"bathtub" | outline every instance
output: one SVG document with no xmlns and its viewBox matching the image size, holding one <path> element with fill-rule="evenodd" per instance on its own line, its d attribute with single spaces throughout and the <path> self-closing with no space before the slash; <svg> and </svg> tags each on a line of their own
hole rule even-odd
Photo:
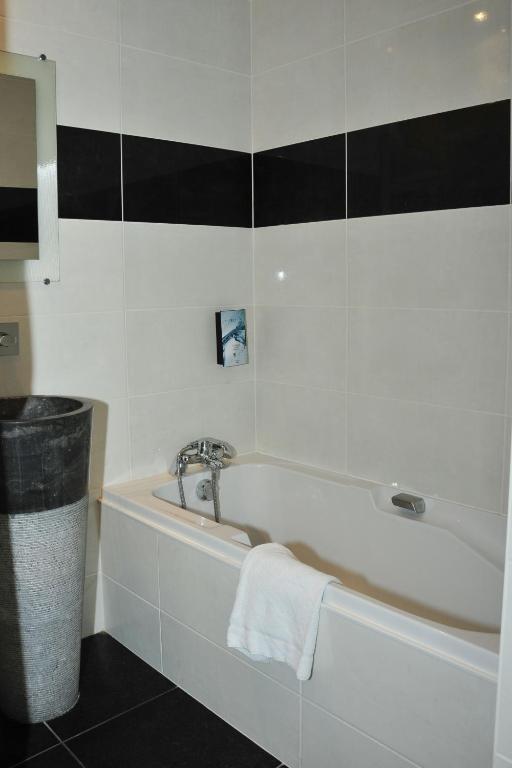
<svg viewBox="0 0 512 768">
<path fill-rule="evenodd" d="M 168 475 L 144 479 L 105 489 L 102 504 L 101 552 L 106 630 L 193 696 L 292 768 L 406 768 L 491 768 L 506 521 L 499 515 L 427 497 L 425 514 L 415 517 L 396 509 L 389 500 L 398 490 L 253 454 L 235 461 L 220 477 L 221 524 L 212 520 L 212 504 L 198 499 L 195 486 L 209 474 L 201 471 L 185 476 L 184 486 L 188 509 L 180 509 L 177 481 Z M 285 665 L 254 663 L 225 646 L 225 636 L 241 564 L 250 546 L 271 540 L 286 544 L 304 562 L 339 577 L 343 585 L 330 584 L 324 596 L 312 679 L 300 685 Z"/>
</svg>

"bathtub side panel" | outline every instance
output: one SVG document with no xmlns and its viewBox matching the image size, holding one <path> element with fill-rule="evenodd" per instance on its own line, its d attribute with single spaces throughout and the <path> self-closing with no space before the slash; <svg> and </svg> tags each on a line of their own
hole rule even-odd
<svg viewBox="0 0 512 768">
<path fill-rule="evenodd" d="M 101 551 L 102 571 L 109 577 L 156 607 L 158 603 L 157 534 L 152 528 L 103 503 L 102 508 L 101 535 Z"/>
<path fill-rule="evenodd" d="M 162 630 L 163 673 L 177 685 L 259 745 L 291 768 L 299 768 L 299 759 L 300 700 L 298 695 L 244 663 L 228 652 L 161 612 Z"/>
<path fill-rule="evenodd" d="M 105 619 L 105 629 L 112 636 L 155 669 L 161 671 L 160 625 L 158 609 L 104 575 L 103 580 Z"/>
<path fill-rule="evenodd" d="M 221 647 L 225 649 L 228 624 L 235 598 L 240 572 L 239 568 L 223 561 L 214 555 L 165 535 L 160 535 L 159 541 L 160 595 L 160 606 L 162 610 L 182 623 L 190 627 Z M 299 692 L 299 684 L 292 669 L 281 663 L 255 664 L 244 658 L 246 662 L 295 691 Z M 239 652 L 231 651 L 237 658 Z"/>
<path fill-rule="evenodd" d="M 446 765 L 452 768 L 484 768 L 492 764 L 493 735 L 496 691 L 495 683 L 441 657 L 427 651 L 353 620 L 336 611 L 323 607 L 312 679 L 303 685 L 304 697 L 425 768 L 439 768 Z"/>
<path fill-rule="evenodd" d="M 380 768 L 413 768 L 415 764 L 397 754 L 359 731 L 308 702 L 304 701 L 302 709 L 302 768 L 340 768 L 340 757 L 342 761 L 341 765 L 351 768 L 367 768 L 374 766 Z"/>
</svg>

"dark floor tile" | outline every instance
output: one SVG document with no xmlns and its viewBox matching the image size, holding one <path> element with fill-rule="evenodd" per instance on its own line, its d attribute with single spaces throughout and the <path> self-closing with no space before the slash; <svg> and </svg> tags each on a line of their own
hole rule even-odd
<svg viewBox="0 0 512 768">
<path fill-rule="evenodd" d="M 57 747 L 46 752 L 22 764 L 27 768 L 77 768 L 79 764 L 69 753 L 64 747 Z"/>
<path fill-rule="evenodd" d="M 15 723 L 0 715 L 0 768 L 7 768 L 56 744 L 57 740 L 44 724 L 26 725 Z"/>
<path fill-rule="evenodd" d="M 271 756 L 182 691 L 177 689 L 68 742 L 70 748 L 87 768 L 171 768 L 273 768 L 280 765 L 280 761 Z"/>
<path fill-rule="evenodd" d="M 173 684 L 107 634 L 101 633 L 85 639 L 82 645 L 82 653 L 79 702 L 69 713 L 50 722 L 58 736 L 64 739 L 77 734 L 99 723 L 172 688 Z"/>
</svg>

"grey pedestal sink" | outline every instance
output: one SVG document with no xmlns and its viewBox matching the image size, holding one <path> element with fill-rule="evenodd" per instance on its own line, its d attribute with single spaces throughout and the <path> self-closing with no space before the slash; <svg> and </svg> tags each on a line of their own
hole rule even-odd
<svg viewBox="0 0 512 768">
<path fill-rule="evenodd" d="M 79 673 L 87 514 L 87 494 L 92 406 L 88 401 L 61 397 L 30 396 L 21 398 L 0 398 L 0 708 L 6 716 L 21 722 L 32 723 L 51 719 L 65 713 L 76 703 L 79 693 Z"/>
</svg>

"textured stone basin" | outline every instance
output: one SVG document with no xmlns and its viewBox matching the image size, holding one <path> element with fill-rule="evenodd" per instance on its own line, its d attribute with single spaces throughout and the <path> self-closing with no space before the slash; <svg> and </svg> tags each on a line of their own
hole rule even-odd
<svg viewBox="0 0 512 768">
<path fill-rule="evenodd" d="M 25 397 L 0 398 L 0 514 L 38 512 L 70 504 L 81 498 L 86 493 L 90 444 L 92 405 L 89 401 L 73 398 L 29 395 Z"/>
<path fill-rule="evenodd" d="M 0 398 L 0 710 L 9 718 L 25 723 L 37 723 L 61 716 L 75 705 L 79 694 L 80 645 L 84 583 L 86 528 L 88 501 L 87 493 L 92 407 L 90 402 L 75 398 L 39 396 Z M 2 750 L 0 736 L 0 764 Z"/>
<path fill-rule="evenodd" d="M 46 418 L 67 415 L 79 410 L 84 406 L 84 402 L 76 399 L 62 397 L 48 396 L 28 396 L 20 397 L 0 398 L 0 421 L 6 421 L 27 422 Z"/>
</svg>

